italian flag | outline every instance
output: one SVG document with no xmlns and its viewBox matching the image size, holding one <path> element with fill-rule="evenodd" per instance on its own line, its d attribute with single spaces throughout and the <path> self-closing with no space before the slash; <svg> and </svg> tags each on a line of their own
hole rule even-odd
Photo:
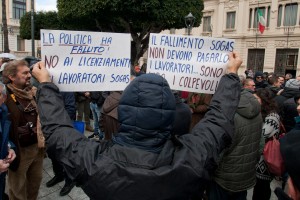
<svg viewBox="0 0 300 200">
<path fill-rule="evenodd" d="M 265 29 L 266 23 L 266 22 L 260 9 L 258 7 L 258 26 L 259 30 L 261 33 L 262 35 Z"/>
</svg>

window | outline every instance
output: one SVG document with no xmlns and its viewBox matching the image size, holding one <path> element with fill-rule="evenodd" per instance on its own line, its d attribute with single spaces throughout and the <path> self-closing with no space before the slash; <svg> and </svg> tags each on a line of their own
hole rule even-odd
<svg viewBox="0 0 300 200">
<path fill-rule="evenodd" d="M 207 16 L 209 17 L 203 17 L 203 32 L 212 32 L 211 27 L 211 16 Z"/>
<path fill-rule="evenodd" d="M 20 38 L 19 34 L 17 37 L 17 51 L 25 51 L 25 40 Z"/>
<path fill-rule="evenodd" d="M 15 19 L 19 19 L 25 14 L 26 10 L 26 0 L 13 0 L 13 18 Z"/>
<path fill-rule="evenodd" d="M 293 3 L 295 4 L 286 4 L 285 9 L 284 16 L 284 20 L 283 25 L 286 26 L 294 26 L 296 25 L 297 13 L 298 7 L 297 3 Z"/>
<path fill-rule="evenodd" d="M 272 7 L 268 6 L 267 15 L 266 23 L 266 27 L 269 27 L 270 23 L 270 18 L 271 8 Z"/>
<path fill-rule="evenodd" d="M 259 8 L 255 8 L 254 15 L 254 19 L 253 28 L 257 28 L 258 26 L 258 9 L 259 9 L 262 14 L 262 15 L 265 19 L 265 14 L 266 10 L 265 7 L 259 7 Z"/>
<path fill-rule="evenodd" d="M 248 53 L 247 68 L 249 68 L 253 70 L 254 72 L 259 71 L 264 71 L 264 63 L 265 53 L 265 49 L 248 49 Z"/>
<path fill-rule="evenodd" d="M 282 5 L 279 5 L 278 12 L 277 25 L 278 28 L 279 26 L 280 28 L 281 24 L 282 19 L 281 21 L 282 17 Z"/>
<path fill-rule="evenodd" d="M 235 18 L 236 12 L 228 12 L 227 14 L 226 29 L 234 29 L 235 27 Z"/>
<path fill-rule="evenodd" d="M 251 28 L 252 26 L 252 8 L 250 9 L 249 18 L 249 23 L 248 28 Z"/>
<path fill-rule="evenodd" d="M 286 66 L 293 69 L 295 68 L 296 70 L 297 63 L 298 55 L 288 54 L 287 57 Z"/>
<path fill-rule="evenodd" d="M 298 4 L 296 3 L 292 3 L 294 4 L 287 4 L 283 7 L 282 5 L 279 5 L 278 10 L 277 27 L 280 27 L 282 23 L 282 19 L 283 21 L 283 26 L 295 26 L 296 24 L 297 18 Z M 282 15 L 283 11 L 284 8 L 284 16 Z"/>
</svg>

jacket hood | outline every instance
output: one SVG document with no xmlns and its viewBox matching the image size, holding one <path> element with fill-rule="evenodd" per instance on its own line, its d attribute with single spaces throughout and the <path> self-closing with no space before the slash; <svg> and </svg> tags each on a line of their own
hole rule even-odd
<svg viewBox="0 0 300 200">
<path fill-rule="evenodd" d="M 298 94 L 300 94 L 300 90 L 298 89 L 285 87 L 282 93 L 280 94 L 283 96 L 287 98 L 291 98 Z"/>
<path fill-rule="evenodd" d="M 175 116 L 175 108 L 176 104 L 174 96 L 167 82 L 163 77 L 153 74 L 144 74 L 134 79 L 127 87 L 124 91 L 119 103 L 118 112 L 118 116 L 120 124 L 119 132 L 113 140 L 117 144 L 130 147 L 134 147 L 152 152 L 159 153 L 167 139 L 169 139 L 171 134 L 172 126 Z"/>
<path fill-rule="evenodd" d="M 242 90 L 240 99 L 237 111 L 237 113 L 245 118 L 250 119 L 251 119 L 257 116 L 261 111 L 261 106 L 257 99 L 255 98 L 253 94 L 252 94 L 246 90 Z"/>
</svg>

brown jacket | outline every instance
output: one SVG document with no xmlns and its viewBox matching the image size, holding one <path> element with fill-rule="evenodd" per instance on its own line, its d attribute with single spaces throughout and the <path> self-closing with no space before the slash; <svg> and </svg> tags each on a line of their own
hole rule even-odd
<svg viewBox="0 0 300 200">
<path fill-rule="evenodd" d="M 108 96 L 103 104 L 102 108 L 101 121 L 102 126 L 105 133 L 105 139 L 111 139 L 113 134 L 118 132 L 119 125 L 118 118 L 118 108 L 119 102 L 121 98 L 122 94 L 122 92 L 116 91 L 117 92 L 113 92 Z"/>
<path fill-rule="evenodd" d="M 9 114 L 9 120 L 12 121 L 9 135 L 10 139 L 16 146 L 15 153 L 16 151 L 16 159 L 11 163 L 10 168 L 11 170 L 15 171 L 18 169 L 21 158 L 20 157 L 20 147 L 19 138 L 18 127 L 19 127 L 21 122 L 20 120 L 22 116 L 22 114 L 16 103 L 12 98 L 9 91 L 8 92 L 7 98 L 6 102 L 5 102 L 8 108 Z"/>
</svg>

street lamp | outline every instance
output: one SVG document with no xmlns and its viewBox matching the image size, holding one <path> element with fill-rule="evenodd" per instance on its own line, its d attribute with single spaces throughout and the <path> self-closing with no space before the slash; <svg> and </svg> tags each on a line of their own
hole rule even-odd
<svg viewBox="0 0 300 200">
<path fill-rule="evenodd" d="M 195 21 L 195 17 L 193 16 L 191 12 L 186 16 L 185 17 L 185 23 L 188 31 L 188 35 L 190 35 L 192 29 Z"/>
</svg>

